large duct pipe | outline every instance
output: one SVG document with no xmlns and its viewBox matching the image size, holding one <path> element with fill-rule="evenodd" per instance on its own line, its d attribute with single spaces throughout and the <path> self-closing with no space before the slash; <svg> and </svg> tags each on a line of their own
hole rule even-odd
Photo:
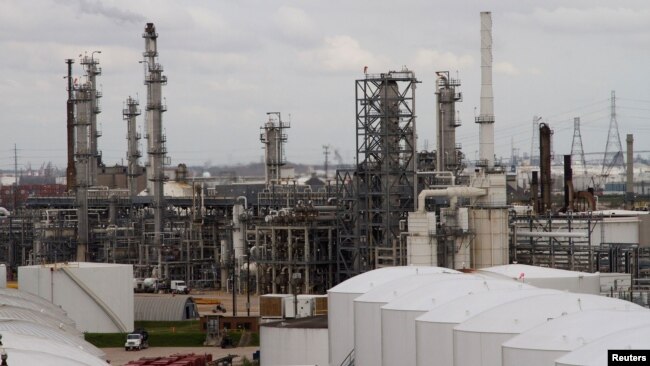
<svg viewBox="0 0 650 366">
<path fill-rule="evenodd" d="M 480 164 L 486 166 L 488 170 L 494 168 L 494 124 L 495 120 L 494 115 L 492 82 L 492 23 L 491 12 L 480 12 L 481 24 L 481 82 L 480 115 L 475 119 L 479 126 L 479 140 L 480 144 L 479 148 Z"/>
<path fill-rule="evenodd" d="M 479 197 L 487 194 L 486 190 L 484 189 L 473 187 L 449 187 L 445 189 L 423 190 L 418 196 L 418 212 L 425 212 L 425 202 L 426 198 L 431 197 L 463 197 L 468 198 Z"/>
<path fill-rule="evenodd" d="M 627 146 L 626 147 L 627 158 L 626 173 L 626 209 L 630 210 L 633 209 L 634 201 L 634 189 L 633 166 L 633 145 L 634 139 L 632 134 L 627 134 L 626 141 Z"/>
<path fill-rule="evenodd" d="M 588 232 L 582 231 L 574 231 L 570 232 L 562 231 L 554 231 L 550 232 L 542 231 L 519 231 L 515 231 L 515 236 L 534 237 L 550 237 L 554 238 L 558 237 L 573 238 L 584 238 L 588 237 Z"/>
</svg>

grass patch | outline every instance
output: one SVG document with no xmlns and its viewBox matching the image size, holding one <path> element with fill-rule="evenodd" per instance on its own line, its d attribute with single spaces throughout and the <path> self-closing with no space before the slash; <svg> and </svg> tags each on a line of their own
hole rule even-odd
<svg viewBox="0 0 650 366">
<path fill-rule="evenodd" d="M 185 321 L 165 322 L 139 321 L 135 323 L 135 328 L 144 328 L 149 334 L 149 347 L 195 347 L 202 346 L 205 339 L 205 335 L 200 329 L 200 325 L 199 321 Z M 85 340 L 99 348 L 116 347 L 123 347 L 126 340 L 126 333 L 85 333 Z"/>
</svg>

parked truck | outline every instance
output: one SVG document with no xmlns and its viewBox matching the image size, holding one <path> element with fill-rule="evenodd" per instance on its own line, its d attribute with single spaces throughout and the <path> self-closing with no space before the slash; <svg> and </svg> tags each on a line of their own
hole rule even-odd
<svg viewBox="0 0 650 366">
<path fill-rule="evenodd" d="M 190 291 L 185 282 L 186 281 L 178 280 L 172 280 L 170 283 L 170 289 L 172 293 L 181 294 L 188 294 Z"/>
<path fill-rule="evenodd" d="M 148 348 L 148 332 L 143 329 L 138 329 L 133 332 L 127 335 L 127 338 L 125 344 L 125 351 L 134 350 L 139 350 Z"/>
</svg>

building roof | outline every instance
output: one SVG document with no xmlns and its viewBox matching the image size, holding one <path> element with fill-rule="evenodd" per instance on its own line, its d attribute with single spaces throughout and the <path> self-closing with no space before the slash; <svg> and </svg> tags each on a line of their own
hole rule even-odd
<svg viewBox="0 0 650 366">
<path fill-rule="evenodd" d="M 466 277 L 471 277 L 472 275 L 453 273 L 444 273 L 421 273 L 400 278 L 377 286 L 360 296 L 354 299 L 354 302 L 375 303 L 387 303 L 418 289 L 420 287 L 431 283 Z"/>
<path fill-rule="evenodd" d="M 0 319 L 0 334 L 4 334 L 4 332 L 8 332 L 16 334 L 34 336 L 34 337 L 47 339 L 70 345 L 101 358 L 105 358 L 105 352 L 86 341 L 80 336 L 64 332 L 61 331 L 42 324 L 23 320 L 5 319 Z"/>
<path fill-rule="evenodd" d="M 375 287 L 402 277 L 420 274 L 450 272 L 457 272 L 446 268 L 426 266 L 398 266 L 396 267 L 386 267 L 377 269 L 360 274 L 347 280 L 328 290 L 328 293 L 356 293 L 360 294 L 365 293 Z"/>
<path fill-rule="evenodd" d="M 559 317 L 527 331 L 503 343 L 503 348 L 512 348 L 534 350 L 546 350 L 569 351 L 580 347 L 606 335 L 625 329 L 633 328 L 643 324 L 650 325 L 650 311 L 634 309 L 635 310 L 594 310 L 575 313 Z"/>
<path fill-rule="evenodd" d="M 281 328 L 300 329 L 328 329 L 328 319 L 327 315 L 317 315 L 319 316 L 314 316 L 292 319 L 290 319 L 273 322 L 264 323 L 259 326 L 263 327 Z"/>
<path fill-rule="evenodd" d="M 163 296 L 151 295 L 136 295 L 134 298 L 135 321 L 174 321 L 187 320 L 185 309 L 189 306 L 193 308 L 193 313 L 190 317 L 195 317 L 198 313 L 192 297 L 183 295 L 167 295 Z"/>
<path fill-rule="evenodd" d="M 509 265 L 504 265 L 486 268 L 479 270 L 479 273 L 485 273 L 487 274 L 492 273 L 502 275 L 512 279 L 541 278 L 568 278 L 591 277 L 598 276 L 598 273 L 589 273 L 542 267 L 519 264 L 507 264 Z"/>
<path fill-rule="evenodd" d="M 509 302 L 483 312 L 456 326 L 456 331 L 484 333 L 518 334 L 546 322 L 550 319 L 557 318 L 564 315 L 588 310 L 605 309 L 619 310 L 643 309 L 642 307 L 627 301 L 595 295 L 568 293 L 564 293 L 546 295 L 524 298 Z"/>
<path fill-rule="evenodd" d="M 6 331 L 2 333 L 2 341 L 3 347 L 8 356 L 7 363 L 10 365 L 36 365 L 35 359 L 40 359 L 41 354 L 49 357 L 41 364 L 50 366 L 61 365 L 73 365 L 77 362 L 82 365 L 93 366 L 106 366 L 106 361 L 101 359 L 74 346 L 51 340 L 32 336 L 13 333 Z"/>
<path fill-rule="evenodd" d="M 514 288 L 478 293 L 473 293 L 459 298 L 426 313 L 415 320 L 417 321 L 435 323 L 447 323 L 458 324 L 482 312 L 500 305 L 523 298 L 532 297 L 549 294 L 557 294 L 562 292 L 556 290 L 525 287 L 518 288 Z"/>
<path fill-rule="evenodd" d="M 528 285 L 515 282 L 500 280 L 486 279 L 476 276 L 467 276 L 467 278 L 459 278 L 455 278 L 443 281 L 434 282 L 421 287 L 394 300 L 383 306 L 381 310 L 416 311 L 428 311 L 440 305 L 471 293 L 498 290 L 509 288 L 524 287 L 532 287 Z"/>
<path fill-rule="evenodd" d="M 565 366 L 581 366 L 585 365 L 598 366 L 608 366 L 608 350 L 615 349 L 621 350 L 626 349 L 650 349 L 650 325 L 646 324 L 638 327 L 625 329 L 605 336 L 572 351 L 556 360 L 556 365 Z"/>
</svg>

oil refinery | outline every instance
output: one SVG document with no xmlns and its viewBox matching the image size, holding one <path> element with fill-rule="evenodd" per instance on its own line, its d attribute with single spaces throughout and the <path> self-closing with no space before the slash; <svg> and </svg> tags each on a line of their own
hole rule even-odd
<svg viewBox="0 0 650 366">
<path fill-rule="evenodd" d="M 4 320 L 0 322 L 0 346 L 7 346 L 9 364 L 37 362 L 26 354 L 31 337 L 48 337 L 47 347 L 68 347 L 74 355 L 48 350 L 57 359 L 73 358 L 81 364 L 103 364 L 107 354 L 80 338 L 81 332 L 131 333 L 136 321 L 187 320 L 201 315 L 190 291 L 221 291 L 234 299 L 226 330 L 236 328 L 237 302 L 245 301 L 246 317 L 238 320 L 259 328 L 259 353 L 261 365 L 605 365 L 608 349 L 650 349 L 648 338 L 650 327 L 650 230 L 644 172 L 635 166 L 635 135 L 627 133 L 624 151 L 617 121 L 616 93 L 611 90 L 609 130 L 604 157 L 597 165 L 586 163 L 579 115 L 574 118 L 571 154 L 554 156 L 552 122 L 534 116 L 531 152 L 505 162 L 495 154 L 495 111 L 492 12 L 481 12 L 475 37 L 480 37 L 480 98 L 472 129 L 480 144 L 475 160 L 460 144 L 456 132 L 461 125 L 457 104 L 465 102 L 460 76 L 451 70 L 436 70 L 433 86 L 420 81 L 415 72 L 434 73 L 405 67 L 364 74 L 353 82 L 354 100 L 349 100 L 350 128 L 338 133 L 355 135 L 354 164 L 330 166 L 326 144 L 324 173 L 301 179 L 293 172 L 287 146 L 291 141 L 291 112 L 258 110 L 259 127 L 245 133 L 262 146 L 264 174 L 256 177 L 198 176 L 186 163 L 171 165 L 166 122 L 167 103 L 164 92 L 180 77 L 163 68 L 167 52 L 158 42 L 167 32 L 150 22 L 143 24 L 141 64 L 146 96 L 123 95 L 122 123 L 110 128 L 124 130 L 126 163 L 107 162 L 102 153 L 102 70 L 99 51 L 66 60 L 66 118 L 58 118 L 67 131 L 65 185 L 29 186 L 17 183 L 0 187 L 0 261 L 6 265 L 6 277 L 18 283 L 19 290 L 0 289 Z M 435 105 L 435 149 L 419 149 L 416 105 Z M 135 292 L 157 292 L 169 290 L 163 318 L 152 316 L 163 303 Z M 77 64 L 85 73 L 82 79 L 73 77 Z M 259 301 L 259 311 L 251 311 L 251 296 Z"/>
</svg>

